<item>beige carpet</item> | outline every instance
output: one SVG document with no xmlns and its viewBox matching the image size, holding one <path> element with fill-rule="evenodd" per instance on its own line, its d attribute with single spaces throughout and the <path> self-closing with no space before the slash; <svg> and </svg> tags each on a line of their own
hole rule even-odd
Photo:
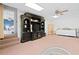
<svg viewBox="0 0 79 59">
<path fill-rule="evenodd" d="M 36 41 L 31 41 L 24 43 L 20 43 L 16 45 L 14 45 L 10 47 L 4 49 L 0 49 L 0 54 L 3 55 L 5 54 L 10 55 L 25 55 L 23 54 L 28 55 L 38 55 L 48 48 L 49 47 L 59 47 L 63 48 L 68 51 L 72 54 L 79 54 L 79 38 L 66 37 L 62 36 L 50 35 L 45 37 L 44 37 L 40 39 L 34 40 Z"/>
<path fill-rule="evenodd" d="M 53 46 L 49 47 L 40 54 L 45 55 L 71 55 L 71 53 L 65 49 L 60 47 L 51 47 Z"/>
</svg>

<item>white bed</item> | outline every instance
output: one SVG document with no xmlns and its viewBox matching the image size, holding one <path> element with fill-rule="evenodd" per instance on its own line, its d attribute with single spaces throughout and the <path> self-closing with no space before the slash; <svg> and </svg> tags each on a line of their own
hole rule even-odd
<svg viewBox="0 0 79 59">
<path fill-rule="evenodd" d="M 56 34 L 59 35 L 71 36 L 76 36 L 77 35 L 76 30 L 76 29 L 67 28 L 64 28 L 56 30 Z"/>
</svg>

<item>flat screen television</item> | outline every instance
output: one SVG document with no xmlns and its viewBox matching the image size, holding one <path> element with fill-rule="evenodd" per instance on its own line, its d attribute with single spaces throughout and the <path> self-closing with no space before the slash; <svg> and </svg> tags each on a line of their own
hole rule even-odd
<svg viewBox="0 0 79 59">
<path fill-rule="evenodd" d="M 35 23 L 31 25 L 34 25 L 32 27 L 32 31 L 35 32 L 41 31 L 40 30 L 40 24 Z"/>
</svg>

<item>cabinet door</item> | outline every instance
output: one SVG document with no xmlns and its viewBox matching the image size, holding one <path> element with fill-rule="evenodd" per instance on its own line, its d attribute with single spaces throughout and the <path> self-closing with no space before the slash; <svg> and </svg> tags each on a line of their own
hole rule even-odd
<svg viewBox="0 0 79 59">
<path fill-rule="evenodd" d="M 3 15 L 3 6 L 4 5 L 0 4 L 0 38 L 4 38 L 4 26 Z"/>
<path fill-rule="evenodd" d="M 49 23 L 48 26 L 48 35 L 50 35 L 54 34 L 53 29 L 53 24 Z"/>
</svg>

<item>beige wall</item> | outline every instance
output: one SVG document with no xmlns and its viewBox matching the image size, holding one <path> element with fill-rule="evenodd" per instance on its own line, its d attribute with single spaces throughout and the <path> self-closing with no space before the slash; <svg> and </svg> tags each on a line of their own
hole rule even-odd
<svg viewBox="0 0 79 59">
<path fill-rule="evenodd" d="M 3 6 L 4 5 L 0 4 L 0 38 L 4 38 L 4 27 L 3 16 Z"/>
</svg>

